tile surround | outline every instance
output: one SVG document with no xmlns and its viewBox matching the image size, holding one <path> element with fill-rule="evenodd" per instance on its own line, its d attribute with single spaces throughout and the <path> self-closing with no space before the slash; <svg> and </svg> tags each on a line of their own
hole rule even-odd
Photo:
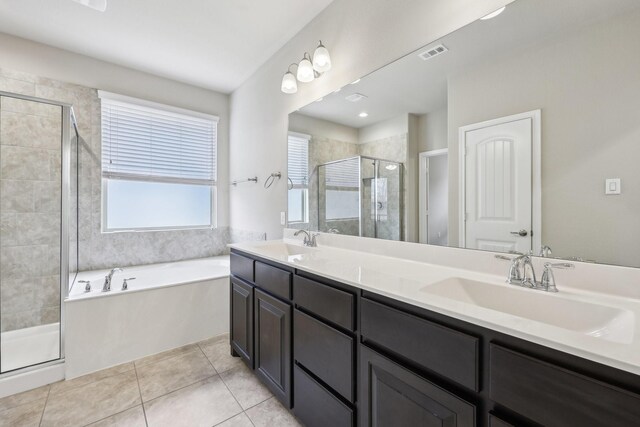
<svg viewBox="0 0 640 427">
<path fill-rule="evenodd" d="M 0 426 L 24 427 L 29 426 L 85 426 L 102 427 L 113 426 L 142 427 L 170 426 L 174 427 L 213 426 L 235 427 L 268 426 L 299 426 L 298 421 L 261 385 L 256 377 L 242 363 L 220 374 L 213 369 L 213 363 L 220 362 L 222 353 L 230 354 L 228 334 L 212 339 L 159 354 L 67 381 L 60 382 L 26 392 L 0 399 Z M 155 372 L 164 375 L 166 387 L 161 395 L 146 397 L 143 391 L 144 372 Z M 206 361 L 210 369 L 204 378 L 191 377 L 190 381 L 184 381 L 185 373 L 198 371 L 192 363 L 183 363 L 185 358 Z M 184 366 L 176 370 L 166 369 L 171 364 Z M 209 349 L 210 358 L 207 358 L 205 349 Z"/>
</svg>

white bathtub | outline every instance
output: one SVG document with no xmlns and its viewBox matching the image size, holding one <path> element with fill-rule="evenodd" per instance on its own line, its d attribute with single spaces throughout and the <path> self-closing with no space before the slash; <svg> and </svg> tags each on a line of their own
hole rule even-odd
<svg viewBox="0 0 640 427">
<path fill-rule="evenodd" d="M 80 272 L 65 302 L 65 341 L 66 375 L 68 379 L 225 333 L 229 332 L 229 256 L 202 259 L 127 268 L 113 275 L 111 291 L 101 292 L 107 270 Z M 85 293 L 83 284 L 78 280 L 90 280 L 93 289 Z M 121 290 L 123 278 L 137 278 L 129 282 L 128 290 Z"/>
<path fill-rule="evenodd" d="M 207 258 L 142 266 L 126 267 L 123 272 L 116 272 L 112 278 L 111 292 L 102 292 L 105 277 L 110 270 L 99 270 L 79 273 L 69 295 L 68 300 L 73 300 L 92 297 L 113 296 L 123 292 L 133 292 L 158 288 L 160 287 L 181 285 L 229 276 L 229 256 Z M 128 291 L 122 291 L 122 283 L 125 278 L 136 278 L 128 282 Z M 91 292 L 85 292 L 85 283 L 77 283 L 82 280 L 89 280 L 91 284 Z"/>
</svg>

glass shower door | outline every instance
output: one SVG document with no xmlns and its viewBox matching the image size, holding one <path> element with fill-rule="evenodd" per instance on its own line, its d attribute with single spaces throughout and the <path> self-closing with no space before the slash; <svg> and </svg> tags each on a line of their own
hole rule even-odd
<svg viewBox="0 0 640 427">
<path fill-rule="evenodd" d="M 69 108 L 4 94 L 0 98 L 0 372 L 6 372 L 60 358 L 61 288 L 61 263 L 63 216 L 62 192 L 63 136 L 69 133 L 62 128 L 69 123 L 62 118 Z"/>
<path fill-rule="evenodd" d="M 392 240 L 402 240 L 403 235 L 402 203 L 403 199 L 402 174 L 402 165 L 396 162 L 362 157 L 362 178 L 362 236 Z"/>
</svg>

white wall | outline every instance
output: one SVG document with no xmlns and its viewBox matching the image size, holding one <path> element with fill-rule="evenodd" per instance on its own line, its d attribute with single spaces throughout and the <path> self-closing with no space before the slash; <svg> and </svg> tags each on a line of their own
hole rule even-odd
<svg viewBox="0 0 640 427">
<path fill-rule="evenodd" d="M 297 113 L 294 113 L 289 116 L 289 131 L 302 133 L 314 136 L 323 137 L 328 139 L 351 143 L 355 144 L 358 143 L 358 129 L 332 122 L 312 117 Z"/>
<path fill-rule="evenodd" d="M 442 108 L 419 116 L 418 123 L 418 133 L 419 137 L 418 150 L 421 152 L 447 148 L 449 139 L 448 134 L 447 107 Z"/>
<path fill-rule="evenodd" d="M 379 140 L 407 133 L 409 126 L 409 120 L 407 113 L 385 120 L 363 127 L 358 130 L 358 135 L 359 143 L 365 143 Z"/>
<path fill-rule="evenodd" d="M 398 3 L 387 0 L 335 0 L 231 95 L 230 152 L 231 179 L 257 174 L 262 183 L 271 172 L 278 171 L 286 172 L 286 151 L 287 117 L 289 113 L 334 90 L 412 51 L 465 25 L 511 1 L 504 0 L 406 0 L 398 8 Z M 266 232 L 269 239 L 281 237 L 280 212 L 286 210 L 286 180 L 281 180 L 267 191 L 261 185 L 232 188 L 230 196 L 230 223 L 233 228 Z M 300 58 L 304 51 L 312 51 L 320 38 L 332 54 L 333 69 L 316 82 L 300 85 L 298 94 L 286 95 L 280 92 L 280 83 L 287 66 Z"/>
</svg>

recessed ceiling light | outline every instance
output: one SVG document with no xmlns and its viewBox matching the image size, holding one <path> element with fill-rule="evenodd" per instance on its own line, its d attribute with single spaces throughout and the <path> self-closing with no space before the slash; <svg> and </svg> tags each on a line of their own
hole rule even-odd
<svg viewBox="0 0 640 427">
<path fill-rule="evenodd" d="M 359 115 L 359 117 L 364 118 L 368 117 L 368 113 L 366 112 L 361 112 Z"/>
<path fill-rule="evenodd" d="M 72 0 L 74 1 L 88 7 L 98 11 L 103 12 L 106 10 L 107 4 L 107 0 Z"/>
<path fill-rule="evenodd" d="M 354 81 L 350 84 L 354 85 L 360 82 L 361 80 L 362 79 L 358 79 Z"/>
<path fill-rule="evenodd" d="M 388 170 L 392 171 L 397 169 L 397 165 L 391 164 L 390 164 L 385 167 Z"/>
<path fill-rule="evenodd" d="M 484 20 L 488 20 L 496 17 L 502 13 L 506 8 L 506 6 L 503 6 L 503 7 L 479 19 Z"/>
</svg>

